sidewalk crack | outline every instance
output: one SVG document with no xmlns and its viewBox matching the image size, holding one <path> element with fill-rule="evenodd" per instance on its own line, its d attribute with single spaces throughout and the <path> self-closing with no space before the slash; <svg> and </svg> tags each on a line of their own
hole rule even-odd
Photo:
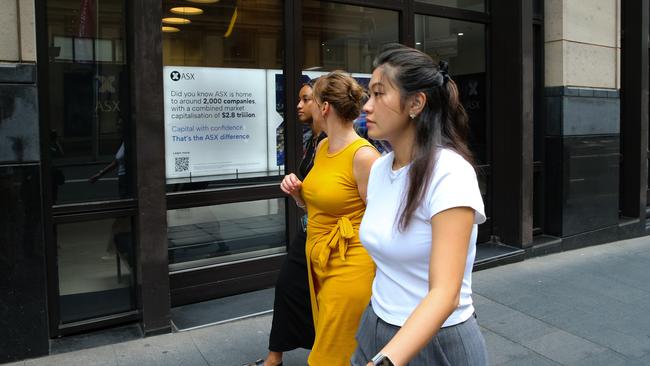
<svg viewBox="0 0 650 366">
<path fill-rule="evenodd" d="M 200 355 L 205 362 L 206 365 L 209 366 L 211 365 L 205 356 L 201 351 L 198 346 L 195 342 L 193 337 L 192 334 L 189 334 L 191 340 L 193 345 Z"/>
</svg>

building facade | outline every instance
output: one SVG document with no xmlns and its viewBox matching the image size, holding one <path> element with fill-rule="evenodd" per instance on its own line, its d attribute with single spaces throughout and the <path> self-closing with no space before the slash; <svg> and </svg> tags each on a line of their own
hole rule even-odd
<svg viewBox="0 0 650 366">
<path fill-rule="evenodd" d="M 295 122 L 298 91 L 303 83 L 335 68 L 349 71 L 361 84 L 369 80 L 374 56 L 383 43 L 402 42 L 449 63 L 451 76 L 459 83 L 462 101 L 470 116 L 472 146 L 488 221 L 480 226 L 477 269 L 546 254 L 648 234 L 648 107 L 650 0 L 501 0 L 292 0 L 7 0 L 0 18 L 0 209 L 0 321 L 5 332 L 0 335 L 0 363 L 48 354 L 50 339 L 137 321 L 146 336 L 171 331 L 170 312 L 173 307 L 271 287 L 299 223 L 299 211 L 280 191 L 279 182 L 286 172 L 294 172 L 302 155 L 304 127 Z M 363 132 L 363 114 L 355 123 Z"/>
</svg>

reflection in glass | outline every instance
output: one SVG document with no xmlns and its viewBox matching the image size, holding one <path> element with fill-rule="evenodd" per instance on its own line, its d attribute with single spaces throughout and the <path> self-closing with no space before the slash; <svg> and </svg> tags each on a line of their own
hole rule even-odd
<svg viewBox="0 0 650 366">
<path fill-rule="evenodd" d="M 100 39 L 95 39 L 95 60 L 105 62 L 112 62 L 114 58 L 113 55 L 113 44 L 110 40 Z"/>
<path fill-rule="evenodd" d="M 533 229 L 542 229 L 543 231 L 544 225 L 544 179 L 543 175 L 541 171 L 534 171 L 533 174 Z"/>
<path fill-rule="evenodd" d="M 63 324 L 133 310 L 135 306 L 134 289 L 135 280 L 134 272 L 135 268 L 133 238 L 131 217 L 120 217 L 111 219 L 56 225 L 57 237 L 59 286 L 60 318 Z"/>
<path fill-rule="evenodd" d="M 69 37 L 55 36 L 53 39 L 52 53 L 56 53 L 53 58 L 60 60 L 72 61 L 74 57 L 73 56 L 73 38 Z"/>
<path fill-rule="evenodd" d="M 415 32 L 416 48 L 432 56 L 436 61 L 444 60 L 449 62 L 449 72 L 459 88 L 462 103 L 468 113 L 470 126 L 470 147 L 478 164 L 485 164 L 489 162 L 487 154 L 486 101 L 485 34 L 485 26 L 481 24 L 420 15 L 415 16 Z"/>
<path fill-rule="evenodd" d="M 53 203 L 57 204 L 125 198 L 131 197 L 130 191 L 128 158 L 130 149 L 128 130 L 129 112 L 128 71 L 124 62 L 125 17 L 123 0 L 61 0 L 47 2 L 48 39 L 49 45 L 49 109 L 47 113 L 50 131 L 49 140 L 49 151 L 51 159 L 51 186 Z"/>
<path fill-rule="evenodd" d="M 94 62 L 93 47 L 93 38 L 74 38 L 74 60 L 77 62 Z"/>
<path fill-rule="evenodd" d="M 381 46 L 387 43 L 398 42 L 399 38 L 399 27 L 398 13 L 393 11 L 312 0 L 305 0 L 303 4 L 303 35 L 304 69 L 311 71 L 329 71 L 340 69 L 353 73 L 371 73 L 373 60 Z"/>
<path fill-rule="evenodd" d="M 544 111 L 545 107 L 544 86 L 544 62 L 543 58 L 544 36 L 541 26 L 533 26 L 533 70 L 534 74 L 533 85 L 533 116 L 534 136 L 533 140 L 534 144 L 533 149 L 533 161 L 545 161 L 544 157 L 545 129 Z"/>
<path fill-rule="evenodd" d="M 286 245 L 285 199 L 266 200 L 169 210 L 167 214 L 169 259 L 170 269 L 179 269 L 261 256 L 271 254 L 284 252 Z"/>
<path fill-rule="evenodd" d="M 479 186 L 480 191 L 484 202 L 485 212 L 488 217 L 491 215 L 491 207 L 489 204 L 490 193 L 489 190 L 490 186 L 489 183 L 491 175 L 489 171 L 479 168 L 477 170 L 477 178 Z"/>
<path fill-rule="evenodd" d="M 276 0 L 248 2 L 225 0 L 190 4 L 177 1 L 163 0 L 163 17 L 182 17 L 191 21 L 186 24 L 175 24 L 163 33 L 163 54 L 165 99 L 166 171 L 168 192 L 197 190 L 275 181 L 284 173 L 284 97 L 282 1 Z"/>
<path fill-rule="evenodd" d="M 534 16 L 536 16 L 543 17 L 544 11 L 543 7 L 544 5 L 543 0 L 533 0 L 533 10 Z"/>
<path fill-rule="evenodd" d="M 450 7 L 481 12 L 485 12 L 485 0 L 415 0 L 417 1 L 425 3 Z"/>
</svg>

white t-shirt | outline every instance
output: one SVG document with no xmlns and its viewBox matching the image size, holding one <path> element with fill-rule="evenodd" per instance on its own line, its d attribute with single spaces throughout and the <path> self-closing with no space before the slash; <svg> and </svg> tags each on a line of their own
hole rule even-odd
<svg viewBox="0 0 650 366">
<path fill-rule="evenodd" d="M 118 164 L 118 169 L 117 174 L 120 175 L 126 175 L 125 151 L 125 147 L 123 142 L 118 149 L 118 150 L 115 155 L 115 159 L 117 160 Z"/>
<path fill-rule="evenodd" d="M 367 207 L 360 228 L 360 240 L 376 263 L 376 276 L 373 282 L 371 302 L 374 312 L 383 320 L 390 324 L 402 326 L 410 315 L 429 291 L 428 283 L 429 265 L 431 250 L 431 218 L 436 214 L 452 207 L 472 207 L 475 211 L 475 219 L 468 247 L 468 252 L 461 290 L 459 306 L 445 322 L 443 328 L 466 321 L 474 312 L 471 295 L 471 274 L 476 251 L 477 225 L 485 221 L 484 208 L 474 168 L 461 156 L 452 150 L 440 148 L 433 172 L 430 185 L 421 203 L 415 211 L 410 224 L 405 231 L 401 232 L 397 229 L 401 202 L 405 199 L 408 180 L 408 165 L 396 171 L 392 170 L 394 156 L 392 152 L 378 159 L 372 167 L 367 188 Z"/>
</svg>

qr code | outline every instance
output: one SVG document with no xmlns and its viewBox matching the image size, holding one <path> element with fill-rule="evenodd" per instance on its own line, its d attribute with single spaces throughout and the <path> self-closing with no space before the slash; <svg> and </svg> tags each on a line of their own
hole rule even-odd
<svg viewBox="0 0 650 366">
<path fill-rule="evenodd" d="M 189 157 L 175 157 L 175 172 L 185 172 L 189 170 Z"/>
</svg>

